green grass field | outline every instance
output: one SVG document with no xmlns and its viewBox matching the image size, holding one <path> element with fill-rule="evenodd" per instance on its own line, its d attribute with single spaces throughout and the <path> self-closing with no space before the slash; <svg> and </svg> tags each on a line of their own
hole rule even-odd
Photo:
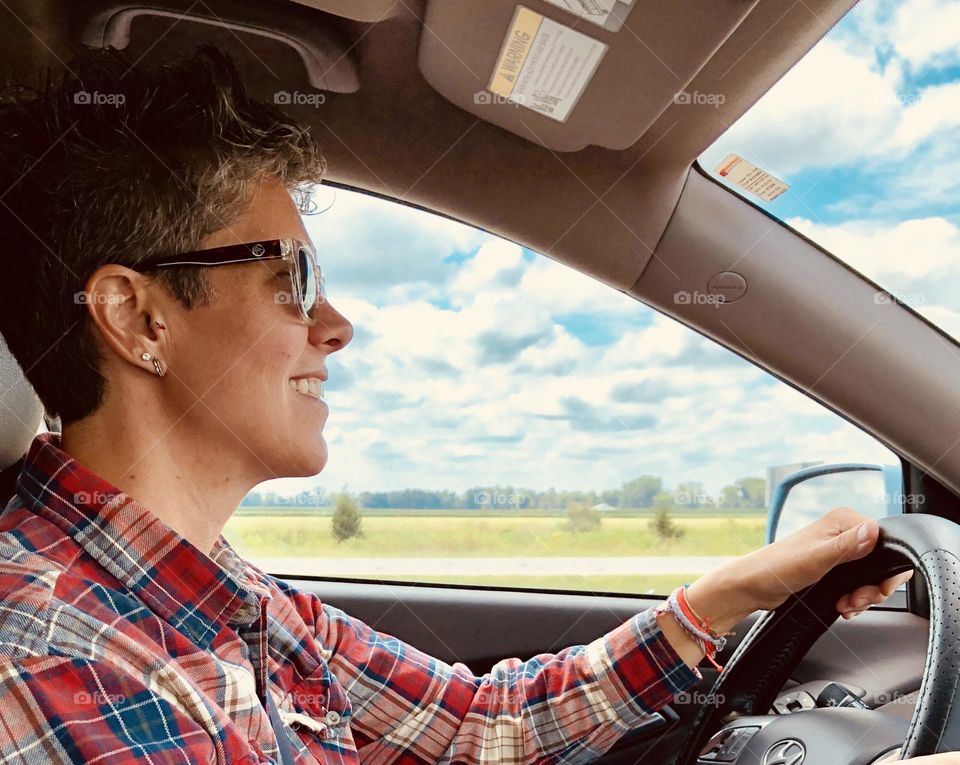
<svg viewBox="0 0 960 765">
<path fill-rule="evenodd" d="M 679 555 L 739 555 L 761 547 L 766 519 L 759 515 L 730 516 L 723 518 L 678 518 L 676 524 L 685 531 L 682 537 L 660 541 L 643 518 L 605 518 L 600 529 L 576 534 L 564 530 L 564 519 L 557 517 L 501 517 L 493 518 L 406 516 L 368 516 L 363 519 L 363 538 L 354 538 L 338 544 L 330 534 L 330 517 L 260 516 L 236 515 L 228 523 L 224 533 L 243 555 L 263 557 L 516 557 Z"/>
<path fill-rule="evenodd" d="M 362 536 L 338 544 L 331 536 L 331 516 L 234 515 L 223 532 L 242 555 L 251 558 L 410 558 L 517 557 L 720 556 L 741 555 L 762 546 L 766 517 L 761 514 L 727 514 L 720 517 L 676 516 L 676 523 L 685 533 L 679 538 L 661 542 L 650 529 L 648 517 L 605 517 L 599 530 L 574 534 L 564 530 L 564 517 L 497 516 L 493 517 L 452 516 L 408 513 L 401 515 L 364 515 Z M 435 576 L 419 580 L 435 583 L 633 594 L 663 594 L 698 575 L 692 574 L 618 576 L 539 576 L 533 575 Z M 380 577 L 376 580 L 405 581 L 411 577 Z"/>
<path fill-rule="evenodd" d="M 537 517 L 566 518 L 566 511 L 558 509 L 489 509 L 481 510 L 443 509 L 429 510 L 410 508 L 384 509 L 376 508 L 365 508 L 361 510 L 364 517 L 406 517 L 410 516 L 435 518 L 444 517 L 469 518 L 496 518 Z M 296 506 L 240 506 L 236 512 L 236 517 L 265 516 L 316 517 L 331 518 L 333 510 L 328 507 Z M 722 518 L 757 518 L 766 515 L 766 509 L 759 510 L 690 508 L 686 506 L 675 506 L 670 511 L 672 517 L 677 519 Z M 649 508 L 618 508 L 603 514 L 605 518 L 652 518 L 655 512 Z"/>
</svg>

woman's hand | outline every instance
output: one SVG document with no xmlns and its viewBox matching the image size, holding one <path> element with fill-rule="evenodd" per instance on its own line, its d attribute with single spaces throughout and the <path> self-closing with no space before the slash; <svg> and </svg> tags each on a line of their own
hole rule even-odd
<svg viewBox="0 0 960 765">
<path fill-rule="evenodd" d="M 836 565 L 864 557 L 875 547 L 879 534 L 878 522 L 847 508 L 835 508 L 813 523 L 787 537 L 739 558 L 699 578 L 687 588 L 687 602 L 701 619 L 708 619 L 716 632 L 727 632 L 751 613 L 759 609 L 770 610 L 784 602 L 788 596 L 816 582 Z M 838 599 L 836 606 L 844 618 L 851 618 L 885 599 L 901 584 L 909 579 L 913 572 L 909 571 L 890 578 L 878 585 L 862 586 Z M 702 654 L 694 642 L 670 617 L 662 616 L 660 623 L 667 637 L 688 664 L 698 662 Z"/>
<path fill-rule="evenodd" d="M 875 547 L 879 534 L 878 523 L 848 508 L 837 508 L 792 535 L 742 557 L 700 578 L 687 588 L 687 601 L 700 618 L 708 618 L 716 631 L 724 633 L 756 609 L 769 610 L 778 606 L 791 594 L 816 582 L 836 565 L 864 557 Z M 862 586 L 840 598 L 835 605 L 844 618 L 850 618 L 883 601 L 901 584 L 907 581 L 914 572 L 908 571 L 890 578 L 879 585 Z M 697 645 L 668 613 L 659 617 L 664 634 L 691 668 L 698 663 L 703 654 Z M 915 765 L 960 765 L 960 753 L 952 752 L 904 760 Z"/>
</svg>

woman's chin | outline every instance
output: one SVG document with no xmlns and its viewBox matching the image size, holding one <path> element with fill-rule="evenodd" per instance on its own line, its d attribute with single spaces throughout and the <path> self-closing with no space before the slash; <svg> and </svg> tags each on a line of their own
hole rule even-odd
<svg viewBox="0 0 960 765">
<path fill-rule="evenodd" d="M 268 459 L 263 459 L 273 474 L 269 478 L 290 477 L 309 477 L 320 473 L 326 465 L 328 458 L 328 446 L 321 429 L 313 427 L 305 427 L 303 423 L 298 423 L 294 426 L 286 428 L 279 441 L 275 439 L 271 442 L 272 446 L 265 445 L 261 448 L 272 457 Z"/>
<path fill-rule="evenodd" d="M 302 477 L 308 477 L 313 476 L 321 472 L 327 463 L 328 457 L 328 449 L 324 437 L 320 435 L 317 442 L 302 450 L 297 461 L 297 476 Z"/>
</svg>

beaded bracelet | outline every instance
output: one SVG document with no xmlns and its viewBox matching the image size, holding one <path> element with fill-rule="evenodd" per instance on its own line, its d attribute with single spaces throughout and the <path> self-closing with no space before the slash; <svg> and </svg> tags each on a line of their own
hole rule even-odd
<svg viewBox="0 0 960 765">
<path fill-rule="evenodd" d="M 711 628 L 709 619 L 700 619 L 689 605 L 686 596 L 686 585 L 675 589 L 665 602 L 656 607 L 654 611 L 655 615 L 666 613 L 673 615 L 677 622 L 694 640 L 700 647 L 707 659 L 719 672 L 723 672 L 723 667 L 717 663 L 714 657 L 718 651 L 722 651 L 726 643 L 726 636 L 734 633 L 730 632 L 720 635 Z"/>
</svg>

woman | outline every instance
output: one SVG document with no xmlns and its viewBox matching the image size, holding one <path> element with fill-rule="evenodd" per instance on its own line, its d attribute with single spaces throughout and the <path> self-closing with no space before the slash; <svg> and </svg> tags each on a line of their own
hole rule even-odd
<svg viewBox="0 0 960 765">
<path fill-rule="evenodd" d="M 283 756 L 301 762 L 590 761 L 700 677 L 697 665 L 748 613 L 773 607 L 838 564 L 867 555 L 878 539 L 878 525 L 851 510 L 838 509 L 789 538 L 714 571 L 593 642 L 529 661 L 505 660 L 481 677 L 428 656 L 265 574 L 239 558 L 220 533 L 248 490 L 271 477 L 316 475 L 326 464 L 324 384 L 328 357 L 349 345 L 353 327 L 324 297 L 319 266 L 292 193 L 321 179 L 324 163 L 310 135 L 271 106 L 248 99 L 229 61 L 210 49 L 191 59 L 153 72 L 130 64 L 112 51 L 74 61 L 64 79 L 40 93 L 17 89 L 0 101 L 0 184 L 7 192 L 0 216 L 7 260 L 2 332 L 49 413 L 62 419 L 62 435 L 40 434 L 30 448 L 11 503 L 0 518 L 0 646 L 1 750 L 7 760 L 32 752 L 43 761 L 260 762 Z M 909 574 L 852 591 L 836 607 L 848 619 L 888 596 Z M 944 755 L 916 762 L 954 762 Z"/>
</svg>

